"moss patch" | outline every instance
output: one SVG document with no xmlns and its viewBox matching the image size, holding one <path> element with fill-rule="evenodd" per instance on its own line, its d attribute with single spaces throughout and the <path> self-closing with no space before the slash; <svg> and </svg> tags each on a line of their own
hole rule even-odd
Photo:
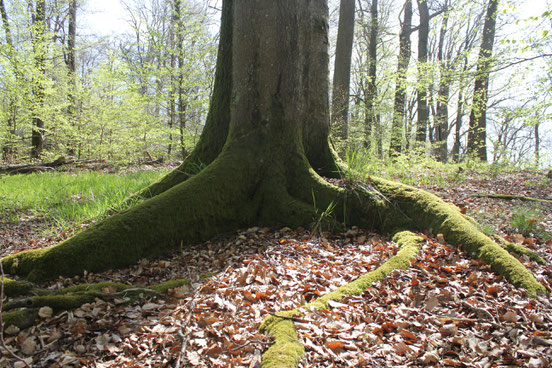
<svg viewBox="0 0 552 368">
<path fill-rule="evenodd" d="M 520 255 L 524 255 L 528 257 L 532 260 L 542 265 L 546 265 L 546 261 L 540 256 L 536 253 L 525 247 L 521 245 L 510 242 L 500 237 L 498 238 L 500 242 L 505 248 L 508 252 Z"/>
<path fill-rule="evenodd" d="M 19 281 L 13 280 L 9 278 L 4 278 L 4 295 L 8 297 L 12 297 L 22 295 L 27 295 L 33 288 L 33 284 L 25 281 Z"/>
<path fill-rule="evenodd" d="M 472 257 L 483 261 L 490 265 L 495 272 L 503 276 L 515 286 L 523 288 L 531 295 L 547 292 L 544 286 L 537 281 L 533 274 L 514 257 L 479 230 L 475 224 L 464 216 L 454 205 L 448 204 L 431 193 L 405 185 L 377 178 L 371 178 L 371 182 L 382 194 L 391 205 L 388 205 L 390 222 L 385 220 L 384 228 L 391 228 L 395 225 L 393 221 L 398 212 L 409 218 L 419 230 L 430 230 L 434 233 L 442 233 L 448 243 L 461 247 Z M 396 207 L 401 211 L 392 210 Z"/>
<path fill-rule="evenodd" d="M 96 298 L 109 299 L 116 296 L 120 298 L 125 297 L 128 303 L 134 302 L 149 294 L 148 290 L 155 294 L 165 294 L 170 290 L 185 285 L 189 285 L 189 281 L 184 279 L 175 279 L 156 285 L 151 286 L 144 288 L 137 288 L 131 285 L 109 282 L 105 282 L 94 284 L 82 284 L 59 290 L 32 289 L 33 291 L 41 291 L 42 294 L 49 293 L 49 295 L 37 295 L 4 304 L 4 310 L 9 310 L 9 312 L 4 312 L 2 316 L 7 326 L 13 324 L 21 328 L 26 328 L 33 324 L 36 313 L 33 316 L 32 322 L 28 322 L 31 317 L 28 311 L 35 311 L 44 306 L 48 306 L 56 311 L 73 309 L 77 308 L 86 303 L 92 303 Z M 115 293 L 125 292 L 123 291 L 129 291 L 120 295 Z M 24 309 L 10 311 L 18 308 Z"/>
<path fill-rule="evenodd" d="M 2 317 L 4 328 L 6 328 L 12 325 L 16 326 L 21 329 L 27 328 L 33 325 L 35 320 L 38 316 L 38 309 L 34 308 L 33 309 L 29 309 L 6 312 L 2 313 Z"/>
<path fill-rule="evenodd" d="M 304 347 L 299 343 L 294 325 L 292 320 L 293 316 L 302 315 L 299 309 L 308 309 L 312 308 L 327 309 L 330 300 L 339 301 L 346 295 L 360 295 L 366 289 L 372 287 L 373 282 L 380 280 L 387 276 L 394 270 L 400 268 L 408 268 L 420 249 L 420 244 L 423 239 L 409 231 L 403 231 L 396 234 L 393 239 L 400 247 L 399 252 L 378 268 L 363 275 L 350 283 L 342 286 L 332 292 L 328 293 L 297 309 L 286 311 L 267 317 L 260 326 L 260 330 L 269 334 L 274 340 L 272 345 L 263 355 L 262 366 L 274 368 L 278 367 L 297 367 L 300 359 L 304 352 Z"/>
</svg>

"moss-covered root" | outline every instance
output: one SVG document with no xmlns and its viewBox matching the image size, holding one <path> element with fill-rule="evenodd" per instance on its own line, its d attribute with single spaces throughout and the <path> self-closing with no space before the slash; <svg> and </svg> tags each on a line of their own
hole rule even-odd
<svg viewBox="0 0 552 368">
<path fill-rule="evenodd" d="M 38 316 L 38 308 L 28 308 L 30 309 L 25 309 L 13 311 L 2 313 L 2 319 L 4 328 L 11 326 L 16 326 L 20 329 L 24 329 L 32 326 L 35 322 Z"/>
<path fill-rule="evenodd" d="M 40 282 L 57 278 L 60 275 L 67 277 L 81 275 L 84 271 L 93 272 L 125 267 L 135 263 L 141 259 L 177 250 L 182 245 L 206 240 L 213 236 L 247 226 L 254 222 L 259 204 L 254 196 L 257 180 L 255 169 L 249 165 L 245 165 L 234 157 L 221 155 L 218 159 L 198 174 L 166 191 L 127 210 L 110 217 L 99 223 L 52 247 L 36 250 L 25 251 L 8 256 L 1 260 L 6 274 L 19 275 L 32 282 Z M 230 176 L 237 180 L 227 180 Z"/>
<path fill-rule="evenodd" d="M 4 304 L 4 313 L 2 313 L 2 318 L 4 322 L 4 326 L 14 325 L 22 329 L 28 327 L 33 324 L 36 317 L 36 311 L 41 307 L 49 306 L 55 311 L 68 310 L 77 308 L 86 303 L 92 303 L 97 298 L 111 300 L 115 298 L 119 298 L 125 303 L 131 303 L 149 295 L 165 294 L 171 289 L 177 288 L 189 284 L 189 281 L 184 279 L 177 279 L 144 288 L 137 288 L 131 285 L 109 282 L 105 282 L 93 284 L 83 284 L 74 286 L 59 290 L 49 290 L 34 288 L 30 290 L 33 294 L 39 293 L 42 295 L 36 295 L 26 298 L 9 302 Z"/>
<path fill-rule="evenodd" d="M 552 203 L 552 200 L 548 199 L 536 198 L 518 195 L 504 194 L 474 194 L 474 197 L 499 199 L 510 200 L 532 201 L 533 202 Z"/>
<path fill-rule="evenodd" d="M 546 292 L 545 287 L 537 281 L 533 274 L 514 257 L 479 230 L 473 222 L 466 219 L 455 206 L 446 203 L 431 193 L 405 185 L 377 178 L 371 178 L 371 182 L 388 200 L 387 210 L 381 210 L 387 212 L 387 228 L 393 228 L 393 220 L 397 218 L 397 213 L 408 216 L 420 230 L 431 230 L 435 233 L 442 233 L 448 243 L 462 247 L 471 257 L 482 260 L 491 266 L 494 271 L 503 276 L 513 284 L 526 290 L 530 296 Z"/>
<path fill-rule="evenodd" d="M 8 278 L 3 279 L 4 286 L 3 284 L 4 290 L 4 296 L 13 297 L 23 295 L 28 295 L 33 290 L 34 286 L 32 283 L 25 281 L 18 281 Z"/>
<path fill-rule="evenodd" d="M 374 271 L 368 272 L 350 283 L 342 286 L 334 291 L 322 296 L 300 308 L 306 310 L 312 308 L 327 309 L 330 300 L 338 301 L 342 299 L 344 295 L 360 295 L 366 289 L 372 287 L 373 282 L 380 280 L 387 276 L 394 270 L 400 268 L 408 268 L 420 249 L 420 243 L 424 239 L 408 231 L 396 233 L 393 239 L 400 247 L 399 252 Z M 259 328 L 274 339 L 270 348 L 262 355 L 262 368 L 280 368 L 297 367 L 300 359 L 304 352 L 304 348 L 298 340 L 296 331 L 293 322 L 293 316 L 302 314 L 298 309 L 278 313 L 278 316 L 272 315 L 266 318 Z"/>
<path fill-rule="evenodd" d="M 546 265 L 546 261 L 539 255 L 535 252 L 532 251 L 521 245 L 510 242 L 501 237 L 498 237 L 499 242 L 503 245 L 508 252 L 512 254 L 512 253 L 520 255 L 524 255 L 528 257 L 532 260 L 542 265 Z"/>
</svg>

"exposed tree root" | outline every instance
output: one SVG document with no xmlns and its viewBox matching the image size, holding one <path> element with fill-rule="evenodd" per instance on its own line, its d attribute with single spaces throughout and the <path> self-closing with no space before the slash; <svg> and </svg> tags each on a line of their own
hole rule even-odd
<svg viewBox="0 0 552 368">
<path fill-rule="evenodd" d="M 312 308 L 327 309 L 329 301 L 339 301 L 346 295 L 361 295 L 365 289 L 372 287 L 373 282 L 380 280 L 387 276 L 394 270 L 400 268 L 404 269 L 408 268 L 420 249 L 420 244 L 423 238 L 407 230 L 396 234 L 393 239 L 400 247 L 399 252 L 378 268 L 363 275 L 355 280 L 296 309 L 278 313 L 267 317 L 260 327 L 261 330 L 273 337 L 274 341 L 270 348 L 263 354 L 262 366 L 268 368 L 278 368 L 297 367 L 300 359 L 304 352 L 304 348 L 298 340 L 293 321 L 293 316 L 303 316 L 304 314 L 301 310 L 308 310 Z"/>
<path fill-rule="evenodd" d="M 453 205 L 446 203 L 431 193 L 405 185 L 373 177 L 370 184 L 388 200 L 387 205 L 388 211 L 384 221 L 383 228 L 391 229 L 406 215 L 418 229 L 435 233 L 442 233 L 446 241 L 465 250 L 470 257 L 481 260 L 490 265 L 495 272 L 503 276 L 513 284 L 526 290 L 530 296 L 546 292 L 545 287 L 537 281 L 533 274 L 514 257 L 479 230 L 473 220 L 466 217 Z M 398 207 L 399 211 L 393 207 Z"/>
<path fill-rule="evenodd" d="M 518 195 L 502 194 L 474 194 L 473 197 L 491 198 L 495 199 L 514 200 L 529 201 L 547 203 L 552 203 L 552 200 L 548 199 L 537 198 Z"/>
<path fill-rule="evenodd" d="M 546 265 L 546 262 L 541 256 L 529 249 L 521 245 L 510 242 L 506 240 L 501 237 L 497 237 L 499 241 L 505 248 L 508 252 L 520 255 L 524 255 L 528 257 L 532 260 L 542 265 Z"/>
<path fill-rule="evenodd" d="M 189 284 L 188 280 L 180 279 L 168 281 L 160 284 L 142 288 L 138 288 L 128 285 L 110 282 L 105 282 L 93 284 L 82 284 L 58 290 L 53 290 L 31 287 L 26 283 L 7 279 L 5 292 L 7 297 L 25 296 L 4 304 L 2 318 L 5 327 L 15 325 L 21 329 L 29 327 L 35 322 L 39 308 L 47 306 L 52 308 L 54 312 L 77 308 L 86 303 L 92 303 L 97 298 L 108 300 L 118 299 L 121 304 L 135 302 L 143 297 L 165 294 L 170 290 Z"/>
</svg>

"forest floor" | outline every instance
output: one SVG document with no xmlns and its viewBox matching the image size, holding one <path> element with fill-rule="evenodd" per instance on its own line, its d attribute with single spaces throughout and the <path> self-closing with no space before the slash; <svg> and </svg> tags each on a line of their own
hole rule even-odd
<svg viewBox="0 0 552 368">
<path fill-rule="evenodd" d="M 260 367 L 260 355 L 270 346 L 270 339 L 257 330 L 264 317 L 279 311 L 296 308 L 376 268 L 397 251 L 397 246 L 387 238 L 364 229 L 352 228 L 341 234 L 311 233 L 310 229 L 282 229 L 252 228 L 182 249 L 173 256 L 142 261 L 134 267 L 54 281 L 42 286 L 54 289 L 85 282 L 112 281 L 144 286 L 176 278 L 189 278 L 191 286 L 177 289 L 165 297 L 153 297 L 132 305 L 120 304 L 114 299 L 101 300 L 43 318 L 33 327 L 20 331 L 15 328 L 6 328 L 5 341 L 9 348 L 35 367 Z M 330 303 L 330 310 L 310 310 L 294 322 L 306 352 L 300 363 L 300 367 L 372 367 L 395 366 L 484 367 L 547 367 L 552 365 L 552 300 L 550 294 L 531 299 L 490 270 L 488 264 L 467 258 L 461 250 L 447 245 L 441 236 L 427 228 L 421 252 L 408 270 L 397 270 L 360 295 Z M 428 185 L 424 188 L 455 204 L 482 224 L 486 232 L 503 236 L 535 251 L 548 262 L 542 266 L 525 257 L 519 258 L 551 292 L 552 272 L 552 204 L 548 203 L 473 197 L 477 194 L 512 194 L 551 200 L 552 184 L 542 172 L 518 171 L 493 175 L 462 171 L 455 180 L 439 186 Z M 45 237 L 40 219 L 28 220 L 23 213 L 18 224 L 2 223 L 0 255 L 23 249 L 53 245 L 70 232 Z M 24 367 L 24 363 L 7 357 L 4 350 L 0 358 L 0 366 Z"/>
</svg>

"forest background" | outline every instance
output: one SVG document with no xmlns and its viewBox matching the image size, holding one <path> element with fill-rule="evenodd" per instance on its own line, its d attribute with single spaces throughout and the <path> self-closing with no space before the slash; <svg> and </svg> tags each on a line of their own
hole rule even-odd
<svg viewBox="0 0 552 368">
<path fill-rule="evenodd" d="M 342 64 L 336 44 L 340 11 L 348 2 L 352 18 L 342 15 L 341 26 L 354 20 L 349 93 L 343 93 L 348 110 L 341 109 L 335 99 L 339 92 L 335 81 L 332 120 L 334 146 L 343 153 L 362 152 L 383 159 L 405 153 L 434 158 L 440 161 L 465 161 L 471 158 L 486 159 L 496 165 L 517 165 L 548 168 L 552 149 L 551 120 L 552 65 L 551 8 L 548 2 L 439 0 L 413 2 L 388 0 L 330 1 L 330 39 L 333 80 Z M 193 147 L 202 130 L 212 89 L 220 12 L 216 1 L 158 0 L 125 0 L 101 10 L 102 3 L 78 0 L 1 1 L 3 31 L 0 35 L 0 146 L 4 163 L 72 156 L 78 159 L 103 159 L 116 162 L 144 161 L 161 158 L 170 161 L 183 159 Z M 482 58 L 481 47 L 485 16 L 491 3 L 496 3 L 494 49 Z M 469 132 L 474 130 L 470 115 L 485 116 L 486 137 L 476 150 L 469 142 Z M 490 73 L 487 103 L 479 103 L 480 96 L 474 98 L 474 85 L 481 73 L 483 63 Z M 399 44 L 401 37 L 410 41 L 408 49 Z M 409 5 L 412 10 L 411 20 L 406 19 Z M 488 157 L 481 156 L 481 146 Z"/>
</svg>

